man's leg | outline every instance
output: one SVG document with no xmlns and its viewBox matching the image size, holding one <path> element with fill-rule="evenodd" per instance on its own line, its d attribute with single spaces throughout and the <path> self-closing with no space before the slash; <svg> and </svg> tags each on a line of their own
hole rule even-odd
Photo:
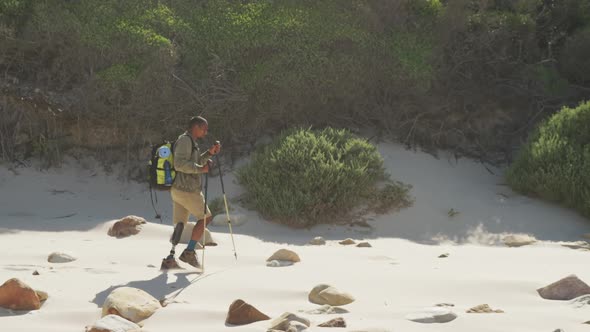
<svg viewBox="0 0 590 332">
<path fill-rule="evenodd" d="M 197 192 L 188 194 L 184 203 L 190 214 L 194 215 L 198 221 L 193 229 L 190 242 L 180 257 L 181 260 L 195 267 L 201 267 L 196 256 L 195 249 L 197 243 L 204 234 L 204 224 L 203 220 L 207 220 L 207 226 L 211 220 L 211 214 L 208 208 L 205 216 L 204 213 L 204 198 L 201 192 Z"/>
<path fill-rule="evenodd" d="M 175 247 L 180 241 L 184 227 L 188 221 L 189 211 L 185 208 L 179 203 L 175 200 L 175 196 L 172 192 L 173 206 L 173 218 L 174 230 L 170 240 L 172 247 L 168 256 L 163 260 L 161 269 L 164 269 L 179 268 L 179 267 L 174 257 L 175 253 Z"/>
</svg>

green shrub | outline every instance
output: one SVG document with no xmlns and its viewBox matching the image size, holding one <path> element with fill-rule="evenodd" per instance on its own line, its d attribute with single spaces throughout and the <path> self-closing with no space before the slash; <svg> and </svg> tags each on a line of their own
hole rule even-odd
<svg viewBox="0 0 590 332">
<path fill-rule="evenodd" d="M 508 182 L 516 191 L 554 201 L 576 209 L 584 215 L 590 217 L 590 102 L 586 102 L 575 108 L 564 108 L 539 126 L 508 171 L 507 176 Z"/>
<path fill-rule="evenodd" d="M 388 179 L 383 167 L 383 161 L 375 146 L 345 130 L 328 128 L 321 130 L 296 129 L 285 132 L 273 142 L 255 153 L 251 163 L 238 171 L 238 179 L 247 189 L 247 199 L 263 216 L 289 225 L 301 227 L 327 222 L 329 218 L 344 216 L 355 208 L 378 195 L 376 186 L 379 181 Z M 407 191 L 395 192 L 389 189 L 381 202 L 394 205 L 406 199 Z"/>
<path fill-rule="evenodd" d="M 222 214 L 225 214 L 225 205 L 224 201 L 222 197 L 218 197 L 207 203 L 212 215 L 214 216 Z M 230 206 L 228 201 L 228 207 L 230 211 L 232 210 Z"/>
</svg>

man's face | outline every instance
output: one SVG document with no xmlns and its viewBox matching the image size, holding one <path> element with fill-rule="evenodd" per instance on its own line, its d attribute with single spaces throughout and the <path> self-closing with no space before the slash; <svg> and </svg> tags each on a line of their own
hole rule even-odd
<svg viewBox="0 0 590 332">
<path fill-rule="evenodd" d="M 193 137 L 198 138 L 202 138 L 206 136 L 208 132 L 208 126 L 207 124 L 203 124 L 201 125 L 197 125 L 193 126 L 192 131 L 191 133 Z"/>
</svg>

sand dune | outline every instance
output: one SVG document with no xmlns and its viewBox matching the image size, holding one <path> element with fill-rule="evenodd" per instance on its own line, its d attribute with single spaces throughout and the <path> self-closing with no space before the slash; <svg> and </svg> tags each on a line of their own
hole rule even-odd
<svg viewBox="0 0 590 332">
<path fill-rule="evenodd" d="M 567 302 L 542 299 L 535 290 L 571 274 L 590 283 L 589 252 L 562 247 L 558 241 L 579 241 L 581 234 L 590 233 L 590 222 L 568 210 L 515 194 L 502 184 L 501 170 L 468 160 L 438 159 L 426 154 L 407 151 L 397 145 L 382 143 L 379 148 L 393 177 L 413 185 L 414 206 L 398 213 L 382 216 L 368 216 L 371 228 L 324 225 L 308 230 L 294 230 L 263 220 L 254 212 L 235 206 L 235 212 L 245 215 L 247 223 L 233 229 L 239 260 L 234 259 L 230 237 L 226 227 L 212 227 L 213 237 L 220 245 L 206 248 L 206 270 L 202 276 L 190 270 L 162 273 L 157 268 L 169 249 L 170 223 L 170 198 L 160 194 L 158 205 L 167 224 L 155 220 L 145 186 L 133 183 L 121 184 L 116 177 L 70 165 L 58 170 L 40 172 L 33 169 L 0 170 L 0 282 L 16 277 L 33 287 L 48 292 L 50 297 L 39 311 L 16 312 L 0 308 L 0 331 L 81 331 L 100 317 L 102 304 L 112 290 L 121 286 L 136 287 L 170 303 L 144 322 L 143 330 L 151 332 L 196 329 L 203 331 L 267 331 L 269 320 L 238 327 L 226 326 L 225 319 L 230 304 L 236 299 L 243 299 L 274 319 L 284 312 L 298 313 L 312 321 L 311 331 L 326 330 L 315 326 L 332 318 L 343 316 L 349 326 L 341 331 L 507 331 L 524 332 L 553 331 L 560 328 L 568 332 L 589 330 L 581 323 L 590 320 L 589 308 L 576 308 Z M 310 290 L 323 282 L 354 295 L 355 301 L 345 307 L 350 313 L 338 315 L 312 315 L 299 312 L 319 307 L 306 299 Z M 406 316 L 439 303 L 450 303 L 458 318 L 448 323 L 431 325 L 409 321 Z M 107 231 L 114 220 L 127 215 L 139 215 L 149 220 L 138 235 L 120 239 L 107 236 Z M 301 262 L 285 267 L 266 267 L 266 259 L 279 248 L 289 248 L 301 256 Z M 503 236 L 513 233 L 523 233 L 536 237 L 540 242 L 517 248 L 508 248 L 501 243 Z M 53 251 L 63 251 L 77 258 L 75 262 L 59 264 L 47 263 L 47 256 Z M 467 314 L 466 309 L 485 303 L 505 314 Z M 338 245 L 343 238 L 370 241 L 372 249 Z M 232 199 L 243 193 L 229 173 L 226 190 Z M 328 240 L 325 246 L 304 245 L 316 235 Z M 214 177 L 210 183 L 210 197 L 220 196 L 220 189 Z M 451 208 L 460 213 L 450 218 L 447 211 Z M 437 258 L 441 253 L 450 253 L 448 258 Z"/>
</svg>

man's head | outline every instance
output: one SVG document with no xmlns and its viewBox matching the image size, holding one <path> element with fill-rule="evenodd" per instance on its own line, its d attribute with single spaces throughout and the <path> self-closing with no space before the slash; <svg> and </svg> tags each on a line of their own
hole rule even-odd
<svg viewBox="0 0 590 332">
<path fill-rule="evenodd" d="M 206 119 L 200 116 L 195 116 L 197 117 L 192 117 L 189 122 L 188 131 L 191 136 L 196 139 L 202 138 L 206 136 L 208 132 L 208 123 Z"/>
</svg>

